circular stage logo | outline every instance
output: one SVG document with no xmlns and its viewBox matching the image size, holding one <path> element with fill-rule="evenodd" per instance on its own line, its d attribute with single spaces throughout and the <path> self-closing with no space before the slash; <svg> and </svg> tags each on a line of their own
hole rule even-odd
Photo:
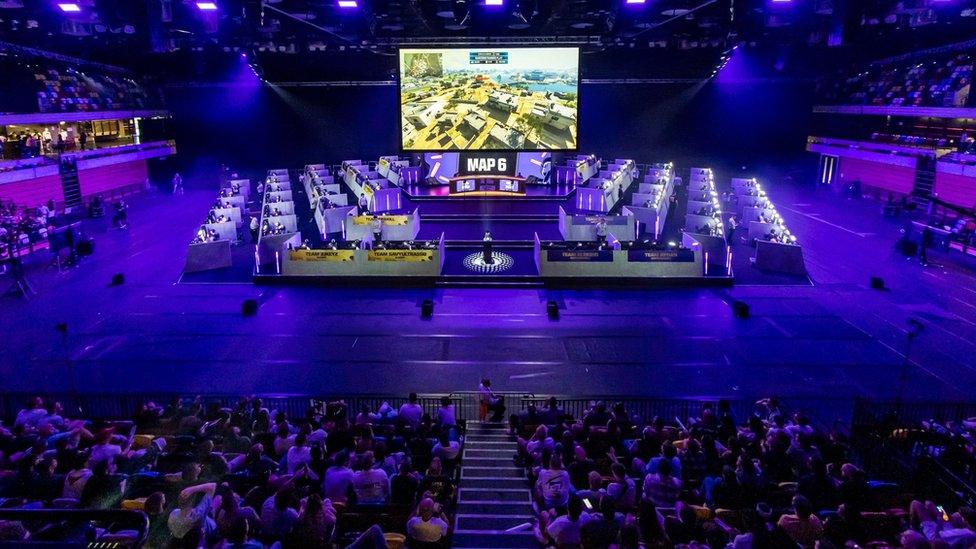
<svg viewBox="0 0 976 549">
<path fill-rule="evenodd" d="M 494 274 L 503 272 L 511 268 L 514 264 L 514 259 L 508 254 L 496 251 L 493 251 L 492 256 L 494 263 L 490 264 L 485 263 L 482 252 L 473 253 L 466 256 L 463 261 L 465 268 L 473 272 L 484 274 Z"/>
</svg>

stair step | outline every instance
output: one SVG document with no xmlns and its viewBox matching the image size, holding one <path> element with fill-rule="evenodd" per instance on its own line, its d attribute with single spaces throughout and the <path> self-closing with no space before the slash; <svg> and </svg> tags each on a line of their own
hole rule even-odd
<svg viewBox="0 0 976 549">
<path fill-rule="evenodd" d="M 498 447 L 494 446 L 492 447 L 470 448 L 466 446 L 464 450 L 465 456 L 468 456 L 470 451 L 470 457 L 487 457 L 491 458 L 496 457 L 500 454 L 510 453 L 514 449 L 510 448 Z"/>
<path fill-rule="evenodd" d="M 513 462 L 511 455 L 499 454 L 495 457 L 485 458 L 472 457 L 468 455 L 463 457 L 463 468 L 474 467 L 509 467 L 516 468 Z"/>
<path fill-rule="evenodd" d="M 506 478 L 508 477 L 497 478 L 497 475 L 490 478 L 462 478 L 462 488 L 506 488 L 527 490 L 528 486 L 526 478 Z M 479 477 L 484 477 L 488 475 L 479 475 Z"/>
<path fill-rule="evenodd" d="M 460 533 L 455 532 L 452 538 L 452 547 L 456 549 L 517 549 L 521 548 L 530 549 L 538 549 L 539 545 L 534 536 L 530 533 L 498 534 L 493 535 Z"/>
<path fill-rule="evenodd" d="M 493 530 L 502 531 L 507 530 L 532 521 L 532 514 L 503 516 L 495 514 L 483 514 L 471 515 L 457 514 L 455 531 L 474 530 Z"/>
<path fill-rule="evenodd" d="M 494 434 L 474 433 L 468 432 L 466 435 L 465 440 L 474 442 L 481 441 L 506 441 L 515 442 L 516 438 L 507 434 Z"/>
<path fill-rule="evenodd" d="M 528 515 L 532 515 L 534 511 L 531 503 L 525 502 L 497 501 L 475 500 L 476 501 L 458 502 L 456 510 L 457 513 L 469 514 Z"/>
<path fill-rule="evenodd" d="M 461 476 L 462 482 L 467 479 L 489 478 L 493 479 L 498 478 L 504 479 L 517 478 L 521 479 L 525 477 L 522 469 L 512 466 L 506 466 L 496 467 L 492 466 L 486 467 L 482 466 L 470 467 L 466 465 L 462 467 L 462 472 Z"/>
<path fill-rule="evenodd" d="M 463 503 L 474 501 L 487 501 L 521 503 L 531 503 L 531 495 L 522 482 L 523 486 L 504 488 L 496 486 L 470 487 L 461 487 L 459 490 L 459 501 Z"/>
<path fill-rule="evenodd" d="M 465 439 L 465 446 L 468 447 L 474 446 L 477 448 L 501 448 L 505 447 L 516 448 L 517 446 L 517 442 L 511 440 L 507 441 L 497 440 L 470 440 Z"/>
</svg>

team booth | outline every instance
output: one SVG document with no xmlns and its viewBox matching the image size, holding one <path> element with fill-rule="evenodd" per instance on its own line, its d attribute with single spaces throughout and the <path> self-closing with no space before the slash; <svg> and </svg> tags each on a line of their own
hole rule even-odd
<svg viewBox="0 0 976 549">
<path fill-rule="evenodd" d="M 445 151 L 416 153 L 408 156 L 384 155 L 375 160 L 349 159 L 333 164 L 308 164 L 298 170 L 268 170 L 261 202 L 260 233 L 255 251 L 254 281 L 266 283 L 308 282 L 328 284 L 565 286 L 726 285 L 731 284 L 731 260 L 712 171 L 707 168 L 686 169 L 686 178 L 673 163 L 641 163 L 633 159 L 606 159 L 594 154 L 564 154 L 551 151 Z M 225 229 L 217 229 L 224 245 L 195 243 L 193 265 L 225 255 L 239 216 L 230 213 Z M 756 266 L 782 270 L 787 253 L 770 247 L 774 242 L 763 238 L 757 245 Z M 758 195 L 755 201 L 745 200 L 741 211 L 759 221 L 775 211 Z M 678 186 L 689 188 L 684 219 L 673 219 Z"/>
</svg>

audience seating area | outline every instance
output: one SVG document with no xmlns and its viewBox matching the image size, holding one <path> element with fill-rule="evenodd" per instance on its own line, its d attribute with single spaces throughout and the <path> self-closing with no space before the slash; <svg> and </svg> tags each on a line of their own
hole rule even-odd
<svg viewBox="0 0 976 549">
<path fill-rule="evenodd" d="M 148 90 L 134 80 L 124 75 L 92 72 L 83 72 L 75 69 L 52 66 L 36 67 L 34 74 L 37 84 L 37 101 L 40 112 L 79 112 L 147 109 L 157 107 L 159 102 Z"/>
<path fill-rule="evenodd" d="M 229 405 L 203 399 L 176 399 L 166 407 L 145 401 L 130 420 L 78 419 L 69 416 L 58 402 L 34 398 L 0 433 L 0 535 L 14 534 L 35 541 L 79 541 L 78 536 L 130 545 L 140 542 L 135 530 L 66 531 L 35 520 L 12 523 L 3 519 L 3 509 L 119 509 L 144 511 L 149 520 L 147 547 L 220 547 L 222 543 L 244 546 L 344 547 L 356 539 L 385 538 L 392 547 L 402 546 L 408 536 L 424 547 L 446 547 L 465 427 L 455 420 L 453 399 L 420 400 L 413 394 L 406 399 L 353 409 L 346 401 L 313 402 L 304 413 L 292 416 L 268 406 L 259 398 L 243 398 Z"/>
<path fill-rule="evenodd" d="M 973 54 L 966 52 L 954 53 L 928 58 L 923 61 L 909 60 L 894 63 L 870 65 L 853 74 L 847 74 L 820 85 L 821 102 L 826 104 L 904 107 L 967 107 L 973 74 Z"/>
<path fill-rule="evenodd" d="M 450 547 L 457 488 L 466 482 L 462 474 L 466 424 L 515 408 L 491 438 L 511 440 L 515 470 L 522 470 L 536 519 L 492 534 L 499 540 L 523 539 L 531 546 L 595 548 L 732 547 L 971 547 L 976 541 L 976 512 L 966 505 L 972 500 L 974 419 L 965 419 L 973 406 L 952 408 L 952 416 L 930 421 L 857 406 L 853 431 L 821 425 L 818 419 L 770 398 L 756 402 L 632 400 L 611 403 L 585 399 L 508 395 L 489 393 L 313 400 L 293 398 L 175 398 L 167 405 L 131 397 L 95 397 L 72 403 L 105 412 L 131 402 L 141 402 L 130 419 L 75 418 L 54 399 L 33 398 L 17 412 L 3 399 L 10 418 L 0 430 L 0 542 L 86 540 L 152 547 L 402 547 Z M 67 528 L 59 513 L 69 509 L 124 510 L 145 513 L 148 534 L 122 517 L 93 516 L 85 527 Z M 935 482 L 910 467 L 913 459 L 937 460 L 951 476 Z M 906 456 L 901 470 L 878 466 Z M 950 477 L 968 488 L 946 490 Z M 874 470 L 887 471 L 886 481 L 872 478 Z M 923 417 L 950 415 L 926 410 Z"/>
</svg>

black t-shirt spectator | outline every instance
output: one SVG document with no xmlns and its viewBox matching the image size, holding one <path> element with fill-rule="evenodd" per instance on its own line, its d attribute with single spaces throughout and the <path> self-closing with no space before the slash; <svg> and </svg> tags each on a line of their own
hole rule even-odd
<svg viewBox="0 0 976 549">
<path fill-rule="evenodd" d="M 418 489 L 420 482 L 415 475 L 396 474 L 391 479 L 391 503 L 398 505 L 412 505 L 416 500 Z"/>
</svg>

